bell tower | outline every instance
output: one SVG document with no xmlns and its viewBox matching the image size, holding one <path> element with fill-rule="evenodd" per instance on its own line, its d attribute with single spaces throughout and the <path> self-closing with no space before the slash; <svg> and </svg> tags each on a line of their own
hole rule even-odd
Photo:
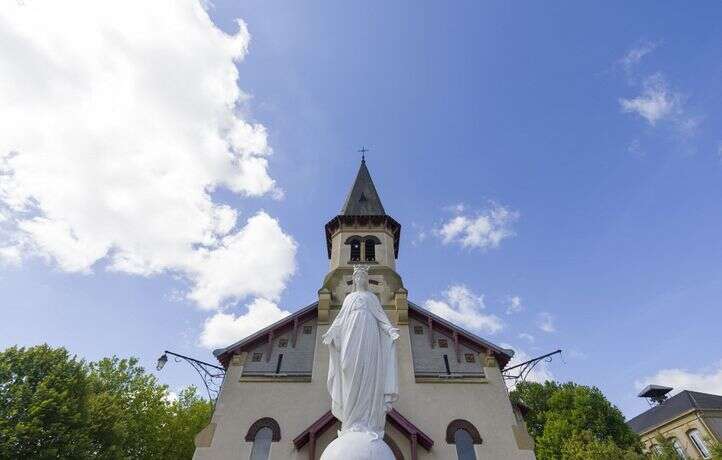
<svg viewBox="0 0 722 460">
<path fill-rule="evenodd" d="M 329 271 L 319 292 L 319 321 L 324 322 L 329 321 L 329 312 L 339 308 L 346 294 L 351 291 L 353 266 L 359 264 L 369 265 L 369 278 L 371 290 L 378 295 L 381 303 L 392 321 L 402 324 L 407 323 L 407 292 L 400 277 L 396 271 L 396 260 L 398 256 L 401 226 L 391 216 L 387 215 L 379 197 L 364 159 L 362 159 L 356 178 L 338 215 L 330 220 L 325 227 L 328 256 L 330 262 Z"/>
</svg>

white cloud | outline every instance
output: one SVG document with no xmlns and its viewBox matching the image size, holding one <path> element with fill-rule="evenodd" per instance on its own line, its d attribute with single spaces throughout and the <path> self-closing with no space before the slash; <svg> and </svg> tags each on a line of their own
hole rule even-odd
<svg viewBox="0 0 722 460">
<path fill-rule="evenodd" d="M 213 199 L 212 192 L 222 187 L 242 196 L 282 195 L 268 171 L 269 148 L 265 126 L 247 120 L 246 95 L 237 87 L 238 71 L 235 64 L 244 58 L 251 37 L 242 21 L 236 34 L 227 35 L 214 25 L 198 0 L 143 2 L 138 0 L 122 2 L 87 2 L 80 5 L 61 2 L 9 2 L 0 12 L 0 72 L 4 76 L 0 91 L 0 126 L 7 127 L 0 138 L 0 212 L 4 217 L 0 241 L 9 241 L 11 249 L 3 249 L 4 260 L 39 254 L 66 272 L 91 273 L 98 265 L 119 272 L 148 276 L 164 272 L 179 273 L 191 282 L 189 297 L 208 309 L 252 295 L 276 300 L 294 270 L 296 245 L 275 220 L 263 212 L 248 217 L 244 227 L 237 228 L 237 211 Z"/>
<path fill-rule="evenodd" d="M 535 337 L 532 335 L 528 333 L 519 333 L 518 336 L 520 338 L 526 340 L 531 343 L 532 343 L 535 341 Z"/>
<path fill-rule="evenodd" d="M 670 90 L 667 83 L 662 75 L 658 73 L 644 79 L 643 83 L 642 94 L 636 97 L 629 99 L 620 98 L 619 102 L 623 113 L 635 113 L 645 119 L 650 125 L 655 126 L 657 122 L 663 119 L 671 117 L 680 111 L 682 100 L 680 95 Z"/>
<path fill-rule="evenodd" d="M 446 211 L 451 212 L 456 214 L 460 214 L 464 212 L 466 209 L 466 205 L 463 203 L 456 203 L 458 204 L 449 205 L 444 208 Z"/>
<path fill-rule="evenodd" d="M 519 218 L 519 213 L 492 202 L 490 208 L 478 213 L 465 215 L 460 213 L 465 210 L 464 206 L 456 205 L 451 208 L 459 212 L 459 214 L 444 222 L 441 227 L 435 230 L 435 234 L 440 237 L 444 244 L 457 243 L 464 247 L 481 249 L 494 248 L 498 247 L 502 240 L 515 235 L 511 225 Z"/>
<path fill-rule="evenodd" d="M 274 303 L 262 298 L 256 298 L 247 307 L 247 313 L 238 316 L 228 313 L 219 312 L 206 320 L 200 338 L 200 344 L 204 347 L 211 349 L 227 346 L 250 335 L 288 315 L 288 311 L 282 310 Z"/>
<path fill-rule="evenodd" d="M 538 321 L 537 325 L 539 329 L 547 333 L 551 333 L 556 331 L 554 323 L 554 319 L 552 315 L 547 312 L 541 312 L 538 316 Z"/>
<path fill-rule="evenodd" d="M 482 312 L 485 308 L 483 296 L 475 294 L 465 286 L 461 285 L 453 285 L 443 292 L 442 299 L 430 299 L 425 302 L 425 308 L 437 315 L 466 329 L 488 333 L 495 333 L 503 328 L 503 322 L 496 316 Z"/>
<path fill-rule="evenodd" d="M 676 368 L 665 369 L 661 370 L 652 376 L 646 377 L 634 383 L 638 390 L 640 390 L 649 384 L 655 384 L 667 386 L 674 388 L 674 393 L 684 390 L 689 390 L 717 394 L 722 394 L 722 360 L 715 365 L 708 369 L 697 372 Z"/>
<path fill-rule="evenodd" d="M 548 362 L 542 359 L 526 376 L 526 381 L 529 381 L 542 383 L 546 381 L 552 381 L 555 379 L 554 375 L 549 368 Z M 529 360 L 532 358 L 527 352 L 520 348 L 504 343 L 500 344 L 504 348 L 509 348 L 515 351 L 513 358 L 509 362 L 506 367 L 511 367 Z M 511 380 L 507 380 L 506 383 L 510 390 L 514 389 L 515 382 Z M 512 370 L 512 374 L 517 374 L 521 369 Z"/>
<path fill-rule="evenodd" d="M 619 64 L 623 67 L 625 71 L 630 72 L 634 66 L 640 62 L 645 56 L 654 51 L 657 47 L 657 43 L 648 41 L 643 41 L 632 48 L 619 60 Z"/>
<path fill-rule="evenodd" d="M 506 311 L 507 314 L 511 314 L 520 312 L 523 308 L 522 301 L 519 296 L 512 296 L 508 299 L 508 303 Z"/>
</svg>

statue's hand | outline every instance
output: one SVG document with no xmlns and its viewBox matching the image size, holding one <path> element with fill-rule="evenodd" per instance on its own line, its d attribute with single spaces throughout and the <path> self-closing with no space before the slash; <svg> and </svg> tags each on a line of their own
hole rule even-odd
<svg viewBox="0 0 722 460">
<path fill-rule="evenodd" d="M 391 336 L 392 341 L 394 341 L 398 340 L 400 336 L 399 335 L 397 331 L 399 330 L 395 329 L 391 329 L 389 332 L 390 338 Z"/>
</svg>

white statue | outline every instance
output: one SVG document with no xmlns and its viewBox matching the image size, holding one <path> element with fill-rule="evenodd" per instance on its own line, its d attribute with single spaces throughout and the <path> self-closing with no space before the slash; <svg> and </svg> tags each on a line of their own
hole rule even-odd
<svg viewBox="0 0 722 460">
<path fill-rule="evenodd" d="M 398 383 L 396 353 L 396 341 L 399 337 L 398 330 L 390 323 L 376 295 L 369 291 L 368 266 L 355 266 L 353 274 L 354 291 L 347 295 L 338 315 L 323 338 L 323 343 L 329 345 L 330 357 L 328 383 L 332 412 L 342 423 L 338 438 L 327 447 L 322 456 L 322 460 L 377 460 L 394 459 L 393 453 L 383 441 L 386 413 L 398 398 Z"/>
</svg>

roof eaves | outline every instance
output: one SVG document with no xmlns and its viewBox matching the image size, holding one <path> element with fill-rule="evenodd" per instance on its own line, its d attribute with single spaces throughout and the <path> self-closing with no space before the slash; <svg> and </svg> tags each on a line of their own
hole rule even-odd
<svg viewBox="0 0 722 460">
<path fill-rule="evenodd" d="M 313 303 L 288 315 L 276 322 L 224 348 L 215 349 L 212 354 L 217 358 L 223 354 L 231 350 L 236 349 L 254 341 L 265 335 L 271 330 L 273 330 L 287 323 L 297 317 L 300 317 L 316 308 L 318 302 L 313 302 Z"/>
<path fill-rule="evenodd" d="M 503 348 L 478 336 L 455 324 L 441 317 L 410 301 L 409 300 L 409 305 L 424 315 L 430 316 L 434 320 L 452 329 L 460 332 L 468 337 L 472 340 L 478 342 L 486 347 L 506 356 L 510 359 L 514 356 L 514 350 Z"/>
</svg>

